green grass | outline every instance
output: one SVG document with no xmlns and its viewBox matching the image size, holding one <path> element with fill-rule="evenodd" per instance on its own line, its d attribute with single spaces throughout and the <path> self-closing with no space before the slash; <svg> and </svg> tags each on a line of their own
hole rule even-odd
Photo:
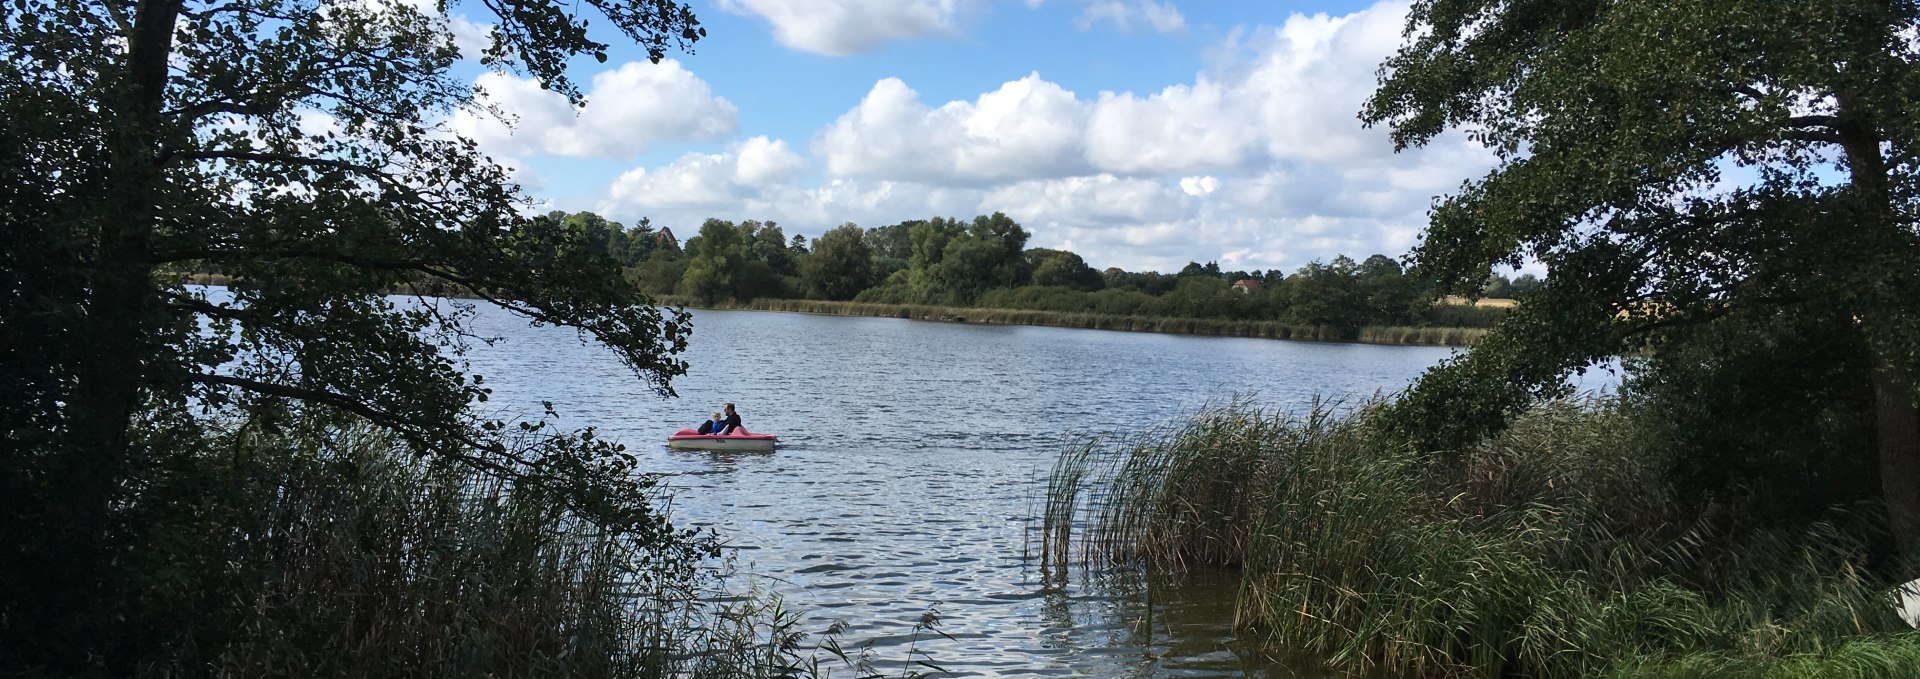
<svg viewBox="0 0 1920 679">
<path fill-rule="evenodd" d="M 1795 653 L 1777 656 L 1743 656 L 1708 652 L 1650 661 L 1638 659 L 1623 664 L 1608 675 L 1615 679 L 1908 679 L 1920 672 L 1920 638 L 1913 634 L 1865 636 L 1842 642 L 1834 648 L 1821 652 Z"/>
<path fill-rule="evenodd" d="M 1718 663 L 1755 677 L 1872 676 L 1911 657 L 1920 640 L 1892 609 L 1887 577 L 1873 574 L 1865 546 L 1876 527 L 1870 517 L 1840 510 L 1812 524 L 1752 528 L 1726 519 L 1737 507 L 1699 512 L 1682 506 L 1662 481 L 1663 454 L 1626 412 L 1611 404 L 1549 404 L 1525 416 L 1499 437 L 1455 456 L 1420 455 L 1393 444 L 1376 429 L 1371 404 L 1344 415 L 1324 406 L 1294 416 L 1234 403 L 1137 436 L 1087 438 L 1067 448 L 1054 467 L 1043 521 L 1043 562 L 1092 566 L 1142 563 L 1154 568 L 1229 567 L 1241 570 L 1238 623 L 1281 647 L 1318 654 L 1334 665 L 1424 676 L 1685 677 Z"/>
</svg>

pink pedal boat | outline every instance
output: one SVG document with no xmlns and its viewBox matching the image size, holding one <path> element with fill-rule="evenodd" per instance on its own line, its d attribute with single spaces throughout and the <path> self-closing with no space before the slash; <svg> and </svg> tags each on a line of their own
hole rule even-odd
<svg viewBox="0 0 1920 679">
<path fill-rule="evenodd" d="M 668 437 L 668 446 L 677 449 L 683 449 L 717 451 L 746 451 L 761 452 L 774 450 L 778 438 L 771 434 L 753 434 L 741 427 L 732 434 L 700 434 L 694 429 L 683 429 Z"/>
</svg>

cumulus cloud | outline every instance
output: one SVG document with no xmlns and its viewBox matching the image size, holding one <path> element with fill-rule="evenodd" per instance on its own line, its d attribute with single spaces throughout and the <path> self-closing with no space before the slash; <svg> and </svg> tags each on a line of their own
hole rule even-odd
<svg viewBox="0 0 1920 679">
<path fill-rule="evenodd" d="M 1174 270 L 1190 261 L 1218 260 L 1229 269 L 1295 268 L 1313 259 L 1402 253 L 1415 243 L 1432 196 L 1449 191 L 1495 164 L 1494 155 L 1457 133 L 1444 134 L 1426 147 L 1395 155 L 1384 130 L 1363 128 L 1354 115 L 1374 87 L 1376 66 L 1396 48 L 1407 5 L 1392 0 L 1348 16 L 1293 15 L 1280 25 L 1242 31 L 1216 50 L 1216 60 L 1189 81 L 1146 92 L 1075 93 L 1035 72 L 968 99 L 928 102 L 903 79 L 881 78 L 856 104 L 813 136 L 810 162 L 776 139 L 752 138 L 713 154 L 689 154 L 663 166 L 632 170 L 608 187 L 602 208 L 618 220 L 650 215 L 661 224 L 696 224 L 706 217 L 775 219 L 792 231 L 813 234 L 849 220 L 870 227 L 939 215 L 961 217 L 1004 210 L 1033 232 L 1032 246 L 1076 250 L 1097 267 Z"/>
<path fill-rule="evenodd" d="M 717 0 L 721 9 L 738 14 L 760 16 L 772 25 L 775 39 L 781 44 L 793 49 L 827 55 L 842 56 L 870 50 L 886 42 L 930 35 L 952 34 L 965 0 Z"/>
<path fill-rule="evenodd" d="M 829 172 L 837 176 L 968 184 L 1075 173 L 1086 169 L 1080 140 L 1087 108 L 1069 91 L 1034 74 L 1008 83 L 971 101 L 953 101 L 934 109 L 921 102 L 917 93 L 896 77 L 880 80 L 853 110 L 842 116 L 822 133 L 813 150 L 824 158 Z"/>
<path fill-rule="evenodd" d="M 1082 30 L 1087 30 L 1098 24 L 1106 23 L 1123 32 L 1131 32 L 1141 27 L 1147 27 L 1164 34 L 1177 34 L 1186 30 L 1185 18 L 1171 2 L 1157 2 L 1153 0 L 1098 0 L 1087 5 L 1074 24 Z"/>
<path fill-rule="evenodd" d="M 483 104 L 497 108 L 508 120 L 477 110 L 457 111 L 450 125 L 457 132 L 480 143 L 490 154 L 509 156 L 544 155 L 629 159 L 660 141 L 717 139 L 737 132 L 737 108 L 673 59 L 657 63 L 631 62 L 595 75 L 587 92 L 585 108 L 576 110 L 563 95 L 544 89 L 532 79 L 491 72 L 483 74 L 474 82 Z"/>
<path fill-rule="evenodd" d="M 1194 85 L 1174 85 L 1143 98 L 1130 93 L 1102 93 L 1085 129 L 1087 158 L 1096 166 L 1107 171 L 1142 174 L 1160 174 L 1236 168 L 1249 163 L 1250 153 L 1259 146 L 1258 131 L 1247 124 L 1238 89 L 1202 76 Z"/>
<path fill-rule="evenodd" d="M 733 150 L 734 162 L 734 182 L 747 186 L 772 185 L 786 182 L 805 169 L 805 161 L 789 147 L 785 140 L 771 140 L 764 136 L 757 136 L 742 143 Z"/>
<path fill-rule="evenodd" d="M 982 207 L 990 206 L 1024 222 L 1041 222 L 1087 224 L 1172 221 L 1192 216 L 1192 206 L 1178 189 L 1160 181 L 1121 178 L 1106 174 L 1022 182 L 994 189 L 984 196 Z"/>
<path fill-rule="evenodd" d="M 597 205 L 579 206 L 625 222 L 647 217 L 658 225 L 696 227 L 707 218 L 772 220 L 788 226 L 788 232 L 815 235 L 847 221 L 871 227 L 940 215 L 969 217 L 980 212 L 983 189 L 935 186 L 921 183 L 877 180 L 831 179 L 812 187 L 790 183 L 755 186 L 714 184 L 727 176 L 727 154 L 691 154 L 668 166 L 650 171 L 636 169 L 617 179 Z"/>
<path fill-rule="evenodd" d="M 1344 178 L 1276 170 L 1230 182 L 1208 175 L 1162 180 L 1133 179 L 1104 175 L 1023 182 L 994 189 L 983 195 L 977 212 L 1003 210 L 1034 232 L 1033 245 L 1074 250 L 1096 266 L 1172 271 L 1191 261 L 1218 260 L 1228 269 L 1292 269 L 1312 259 L 1327 259 L 1342 253 L 1357 256 L 1406 251 L 1424 222 L 1420 209 L 1398 201 L 1398 194 L 1388 196 L 1385 204 L 1368 198 L 1374 185 L 1348 187 Z"/>
<path fill-rule="evenodd" d="M 1406 5 L 1389 2 L 1349 16 L 1294 15 L 1280 26 L 1257 30 L 1228 44 L 1222 64 L 1188 83 L 1174 84 L 1152 93 L 1103 92 L 1088 100 L 1034 73 L 971 100 L 932 105 L 922 101 L 908 83 L 892 77 L 878 81 L 860 103 L 825 130 L 813 146 L 834 176 L 971 184 L 1104 172 L 1133 176 L 1256 171 L 1276 163 L 1300 161 L 1345 166 L 1398 161 L 1384 131 L 1364 129 L 1355 115 L 1374 86 L 1376 66 L 1398 43 Z"/>
<path fill-rule="evenodd" d="M 668 165 L 650 170 L 641 166 L 625 172 L 612 182 L 600 210 L 612 213 L 634 212 L 644 215 L 656 210 L 713 209 L 761 196 L 789 184 L 805 167 L 805 161 L 783 141 L 757 136 L 735 145 L 721 153 L 687 153 Z"/>
</svg>

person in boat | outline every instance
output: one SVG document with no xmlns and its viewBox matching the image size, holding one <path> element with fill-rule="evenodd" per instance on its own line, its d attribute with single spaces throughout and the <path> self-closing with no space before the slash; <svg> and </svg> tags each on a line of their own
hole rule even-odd
<svg viewBox="0 0 1920 679">
<path fill-rule="evenodd" d="M 699 434 L 703 435 L 718 434 L 725 425 L 725 421 L 721 412 L 715 410 L 712 414 L 710 419 L 701 423 L 697 430 Z"/>
<path fill-rule="evenodd" d="M 744 434 L 745 433 L 740 416 L 737 412 L 733 403 L 729 402 L 724 404 L 724 408 L 725 418 L 723 423 L 725 427 L 718 433 L 723 434 L 733 434 L 737 430 Z"/>
</svg>

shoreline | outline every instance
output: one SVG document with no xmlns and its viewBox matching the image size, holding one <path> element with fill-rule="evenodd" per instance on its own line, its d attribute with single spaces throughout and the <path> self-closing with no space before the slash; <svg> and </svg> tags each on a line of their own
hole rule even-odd
<svg viewBox="0 0 1920 679">
<path fill-rule="evenodd" d="M 1093 313 L 837 301 L 781 299 L 763 299 L 707 305 L 672 296 L 657 298 L 658 303 L 689 308 L 738 311 L 774 311 L 850 317 L 873 317 L 989 325 L 1010 325 L 1282 340 L 1420 346 L 1467 347 L 1487 335 L 1489 329 L 1477 328 L 1421 326 L 1366 326 L 1349 333 L 1330 326 L 1302 326 L 1272 321 L 1126 316 Z"/>
<path fill-rule="evenodd" d="M 1299 325 L 1270 321 L 1110 315 L 1090 312 L 1065 312 L 1034 310 L 772 298 L 707 305 L 674 295 L 654 297 L 656 305 L 732 311 L 770 311 L 851 317 L 870 317 L 990 325 L 1011 325 L 1203 336 L 1384 345 L 1470 347 L 1490 331 L 1484 328 L 1429 326 L 1365 326 L 1348 333 L 1336 327 Z M 217 274 L 189 274 L 187 284 L 220 286 L 228 283 L 228 277 Z M 418 291 L 395 291 L 395 294 L 413 294 Z"/>
</svg>

